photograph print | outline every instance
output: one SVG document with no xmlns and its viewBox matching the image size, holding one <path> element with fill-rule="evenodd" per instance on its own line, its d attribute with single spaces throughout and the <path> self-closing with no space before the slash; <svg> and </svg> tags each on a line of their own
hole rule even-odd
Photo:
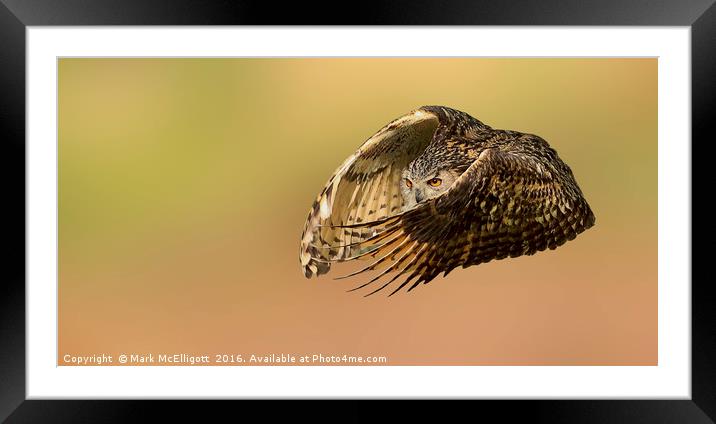
<svg viewBox="0 0 716 424">
<path fill-rule="evenodd" d="M 657 365 L 657 58 L 374 58 L 370 57 L 236 58 L 64 58 L 58 58 L 58 366 L 370 366 Z"/>
</svg>

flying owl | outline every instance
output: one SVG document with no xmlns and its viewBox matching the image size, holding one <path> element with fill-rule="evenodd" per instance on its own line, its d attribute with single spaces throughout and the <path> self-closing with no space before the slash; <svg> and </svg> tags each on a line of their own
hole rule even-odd
<svg viewBox="0 0 716 424">
<path fill-rule="evenodd" d="M 373 294 L 393 284 L 391 295 L 406 287 L 408 291 L 460 266 L 464 268 L 493 260 L 532 254 L 547 249 L 554 249 L 594 225 L 595 218 L 577 183 L 571 170 L 545 140 L 536 135 L 492 128 L 464 112 L 442 106 L 423 106 L 391 122 L 377 132 L 338 167 L 316 199 L 308 214 L 300 244 L 300 262 L 306 278 L 326 274 L 334 263 L 363 259 L 370 261 L 360 270 L 338 278 L 347 278 L 370 270 L 383 270 L 378 275 L 353 290 L 373 284 L 377 287 L 366 295 Z"/>
</svg>

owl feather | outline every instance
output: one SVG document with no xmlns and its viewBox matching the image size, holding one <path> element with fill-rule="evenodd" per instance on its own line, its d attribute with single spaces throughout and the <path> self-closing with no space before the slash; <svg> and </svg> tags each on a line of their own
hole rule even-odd
<svg viewBox="0 0 716 424">
<path fill-rule="evenodd" d="M 379 274 L 353 290 L 378 284 L 367 296 L 394 285 L 391 295 L 405 288 L 410 291 L 422 283 L 428 283 L 441 273 L 445 276 L 455 268 L 476 265 L 494 260 L 533 254 L 547 249 L 555 249 L 595 224 L 595 218 L 570 169 L 542 137 L 515 131 L 493 129 L 463 112 L 442 106 L 424 106 L 391 122 L 371 137 L 335 171 L 309 211 L 300 244 L 300 260 L 304 275 L 308 278 L 328 273 L 333 263 L 365 259 L 371 260 L 366 266 L 341 278 L 351 277 L 373 270 L 382 270 Z M 408 207 L 400 193 L 401 173 L 407 166 L 431 168 L 438 166 L 460 169 L 461 173 L 448 189 L 438 196 Z"/>
</svg>

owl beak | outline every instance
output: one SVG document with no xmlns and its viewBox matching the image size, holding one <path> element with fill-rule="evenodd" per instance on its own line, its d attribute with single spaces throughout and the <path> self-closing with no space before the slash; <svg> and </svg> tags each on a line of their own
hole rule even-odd
<svg viewBox="0 0 716 424">
<path fill-rule="evenodd" d="M 419 203 L 423 201 L 424 199 L 424 197 L 422 191 L 418 189 L 415 190 L 415 195 L 416 203 Z"/>
</svg>

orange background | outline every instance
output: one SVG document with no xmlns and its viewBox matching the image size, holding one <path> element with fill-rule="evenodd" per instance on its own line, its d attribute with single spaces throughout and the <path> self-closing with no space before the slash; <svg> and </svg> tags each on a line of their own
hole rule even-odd
<svg viewBox="0 0 716 424">
<path fill-rule="evenodd" d="M 81 355 L 133 353 L 242 354 L 386 355 L 389 365 L 656 365 L 657 357 L 657 59 L 453 59 L 307 58 L 303 59 L 59 59 L 59 355 Z M 571 167 L 596 216 L 596 226 L 556 250 L 459 269 L 407 294 L 362 296 L 362 292 L 345 293 L 366 278 L 333 281 L 345 268 L 315 280 L 304 279 L 298 261 L 299 241 L 306 214 L 314 198 L 334 169 L 369 136 L 393 119 L 424 104 L 440 104 L 463 110 L 493 127 L 535 133 L 545 138 Z"/>
</svg>

